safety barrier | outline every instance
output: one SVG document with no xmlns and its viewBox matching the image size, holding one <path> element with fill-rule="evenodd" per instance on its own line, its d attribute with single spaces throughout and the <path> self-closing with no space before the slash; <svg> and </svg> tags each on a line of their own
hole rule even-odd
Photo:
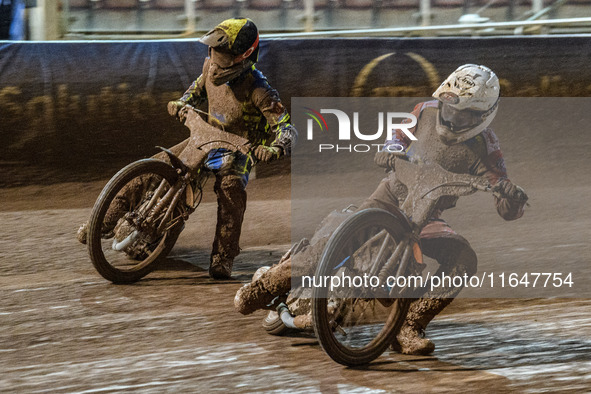
<svg viewBox="0 0 591 394">
<path fill-rule="evenodd" d="M 186 136 L 186 130 L 166 113 L 166 102 L 180 96 L 201 71 L 206 48 L 195 40 L 158 41 L 0 43 L 0 164 L 0 186 L 41 181 L 24 177 L 18 169 L 25 167 L 43 167 L 42 179 L 48 182 L 77 179 L 88 174 L 105 177 L 126 162 L 153 154 L 155 145 L 172 145 Z M 588 66 L 591 50 L 591 36 L 565 36 L 561 37 L 363 39 L 262 40 L 259 66 L 289 107 L 291 97 L 338 96 L 429 96 L 443 79 L 460 64 L 469 63 L 485 64 L 495 70 L 501 79 L 502 95 L 518 97 L 563 96 L 591 96 L 591 70 Z"/>
</svg>

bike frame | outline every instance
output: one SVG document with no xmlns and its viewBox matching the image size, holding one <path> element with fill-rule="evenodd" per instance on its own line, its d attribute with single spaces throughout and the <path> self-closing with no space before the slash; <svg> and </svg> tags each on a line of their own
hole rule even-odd
<svg viewBox="0 0 591 394">
<path fill-rule="evenodd" d="M 178 181 L 168 189 L 162 198 L 167 182 L 163 180 L 157 189 L 143 213 L 149 212 L 144 221 L 136 223 L 144 228 L 150 228 L 152 224 L 161 221 L 157 229 L 152 229 L 157 233 L 162 233 L 177 223 L 180 217 L 174 223 L 169 223 L 184 192 L 188 191 L 185 199 L 186 205 L 181 207 L 182 216 L 186 220 L 196 207 L 194 193 L 190 185 L 202 175 L 201 169 L 207 159 L 209 152 L 215 149 L 221 149 L 248 154 L 251 148 L 250 142 L 245 138 L 219 129 L 207 123 L 194 107 L 186 106 L 181 110 L 185 120 L 185 124 L 191 131 L 188 143 L 179 156 L 174 155 L 170 150 L 161 148 L 168 156 L 172 166 L 176 169 L 180 176 Z M 160 220 L 163 209 L 167 209 Z"/>
<path fill-rule="evenodd" d="M 401 277 L 406 271 L 412 255 L 418 263 L 423 263 L 422 254 L 419 244 L 420 234 L 422 230 L 429 221 L 440 198 L 447 196 L 458 197 L 473 194 L 478 190 L 487 191 L 492 190 L 489 184 L 484 185 L 481 177 L 464 174 L 458 174 L 447 171 L 437 164 L 415 164 L 403 159 L 396 159 L 395 167 L 397 179 L 407 186 L 408 192 L 406 197 L 398 211 L 393 213 L 407 225 L 409 230 L 408 236 L 399 242 L 391 256 L 381 270 L 377 272 L 377 265 L 373 264 L 369 275 L 378 275 L 382 284 L 388 276 L 393 274 L 395 262 L 400 261 L 395 274 Z M 386 249 L 388 237 L 385 238 L 375 261 L 379 261 Z M 394 287 L 388 295 L 392 298 L 396 298 L 404 294 L 407 288 L 398 290 L 398 294 L 394 294 Z"/>
</svg>

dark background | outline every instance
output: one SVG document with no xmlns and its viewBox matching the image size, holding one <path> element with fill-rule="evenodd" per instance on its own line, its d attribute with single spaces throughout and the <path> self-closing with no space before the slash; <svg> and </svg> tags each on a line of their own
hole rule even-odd
<svg viewBox="0 0 591 394">
<path fill-rule="evenodd" d="M 178 98 L 200 73 L 207 47 L 194 40 L 173 41 L 65 42 L 0 42 L 0 187 L 107 178 L 127 162 L 156 153 L 155 145 L 170 146 L 183 139 L 189 131 L 167 115 L 166 101 Z M 292 97 L 326 97 L 371 96 L 428 97 L 451 71 L 465 63 L 486 64 L 500 76 L 503 97 L 588 97 L 591 90 L 591 70 L 588 65 L 591 54 L 591 36 L 564 37 L 538 37 L 363 39 L 264 40 L 261 44 L 261 53 L 258 65 L 289 107 Z M 285 161 L 275 165 L 284 170 L 290 163 Z M 261 166 L 260 172 L 263 177 L 267 167 Z"/>
</svg>

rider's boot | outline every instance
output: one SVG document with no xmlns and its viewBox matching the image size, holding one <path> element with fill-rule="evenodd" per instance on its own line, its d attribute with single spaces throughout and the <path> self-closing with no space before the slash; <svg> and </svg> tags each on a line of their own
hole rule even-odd
<svg viewBox="0 0 591 394">
<path fill-rule="evenodd" d="M 129 193 L 133 192 L 135 191 L 128 187 L 123 189 L 115 198 L 108 209 L 101 229 L 103 237 L 108 237 L 113 235 L 112 231 L 117 224 L 119 219 L 129 210 L 130 202 Z M 79 242 L 83 244 L 87 244 L 88 226 L 88 221 L 86 221 L 77 229 L 76 237 Z"/>
<path fill-rule="evenodd" d="M 113 230 L 122 216 L 129 211 L 130 207 L 140 201 L 145 190 L 154 189 L 160 181 L 155 176 L 146 175 L 137 178 L 123 187 L 113 200 L 106 213 L 102 227 L 102 236 L 106 237 L 111 236 Z M 77 231 L 76 237 L 79 242 L 83 244 L 87 244 L 88 225 L 88 221 L 82 224 Z"/>
<path fill-rule="evenodd" d="M 242 224 L 246 205 L 246 193 L 243 182 L 241 177 L 233 174 L 217 175 L 214 187 L 218 201 L 217 222 L 215 235 L 210 262 L 209 275 L 214 279 L 229 279 L 231 276 L 234 257 L 240 253 L 239 242 Z"/>
<path fill-rule="evenodd" d="M 79 242 L 83 244 L 87 243 L 88 223 L 89 222 L 84 222 L 79 228 L 77 231 L 76 237 Z"/>
<path fill-rule="evenodd" d="M 108 234 L 115 226 L 118 220 L 124 213 L 128 211 L 130 201 L 141 198 L 141 191 L 146 189 L 151 182 L 153 182 L 153 178 L 147 176 L 139 180 L 125 186 L 116 197 L 114 202 L 109 208 L 105 217 L 105 223 L 111 223 L 104 225 L 103 231 Z M 79 242 L 83 244 L 87 244 L 88 222 L 84 222 L 77 231 L 76 237 Z M 170 148 L 173 153 L 177 155 L 181 153 L 188 143 L 188 139 Z M 165 152 L 160 152 L 152 157 L 170 164 L 170 160 Z"/>
<path fill-rule="evenodd" d="M 209 276 L 214 279 L 230 279 L 232 271 L 233 263 L 233 258 L 228 258 L 218 254 L 210 256 Z"/>
<path fill-rule="evenodd" d="M 404 354 L 415 355 L 427 355 L 432 353 L 435 348 L 435 344 L 429 339 L 425 337 L 425 330 L 429 322 L 448 305 L 453 301 L 453 298 L 422 298 L 412 302 L 409 309 L 407 316 L 395 341 L 392 345 L 392 349 Z"/>
<path fill-rule="evenodd" d="M 259 268 L 253 277 L 252 281 L 240 288 L 237 292 L 234 301 L 235 310 L 245 315 L 263 308 L 270 303 L 278 296 L 286 294 L 291 289 L 291 259 L 289 256 L 270 268 L 266 267 Z"/>
</svg>

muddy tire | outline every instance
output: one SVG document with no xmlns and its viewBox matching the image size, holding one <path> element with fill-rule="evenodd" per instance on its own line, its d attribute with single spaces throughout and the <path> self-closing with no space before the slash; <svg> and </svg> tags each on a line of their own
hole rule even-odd
<svg viewBox="0 0 591 394">
<path fill-rule="evenodd" d="M 101 276 L 114 283 L 132 283 L 140 279 L 155 269 L 160 261 L 170 252 L 185 224 L 181 221 L 167 231 L 150 245 L 149 252 L 134 256 L 127 255 L 123 252 L 114 252 L 109 245 L 113 243 L 113 233 L 109 234 L 113 225 L 106 225 L 106 216 L 110 206 L 116 201 L 127 200 L 121 197 L 124 192 L 126 185 L 140 182 L 136 180 L 150 179 L 152 185 L 159 184 L 164 180 L 171 186 L 178 180 L 178 175 L 174 169 L 166 163 L 155 159 L 143 159 L 130 164 L 115 174 L 103 189 L 93 208 L 88 227 L 88 249 L 92 263 Z M 137 193 L 139 201 L 145 203 L 154 188 L 149 188 L 144 185 L 144 189 Z M 128 211 L 134 210 L 138 207 L 130 207 Z"/>
<path fill-rule="evenodd" d="M 405 298 L 390 299 L 385 305 L 371 293 L 359 294 L 358 290 L 352 291 L 344 288 L 333 292 L 327 287 L 314 287 L 312 301 L 312 307 L 314 331 L 323 350 L 336 362 L 348 366 L 357 366 L 369 363 L 381 355 L 394 340 L 400 329 L 408 311 L 410 300 Z M 339 274 L 345 270 L 347 275 L 361 275 L 371 272 L 372 268 L 354 266 L 358 251 L 381 234 L 384 243 L 391 243 L 392 249 L 408 235 L 407 228 L 398 218 L 384 210 L 371 208 L 360 211 L 347 219 L 335 230 L 328 242 L 316 271 L 316 278 L 322 278 Z M 373 253 L 368 264 L 378 271 L 388 258 L 378 258 L 386 253 Z"/>
<path fill-rule="evenodd" d="M 276 336 L 280 336 L 286 333 L 289 329 L 283 322 L 280 317 L 276 311 L 270 311 L 263 320 L 262 325 L 265 330 L 268 334 Z"/>
</svg>

